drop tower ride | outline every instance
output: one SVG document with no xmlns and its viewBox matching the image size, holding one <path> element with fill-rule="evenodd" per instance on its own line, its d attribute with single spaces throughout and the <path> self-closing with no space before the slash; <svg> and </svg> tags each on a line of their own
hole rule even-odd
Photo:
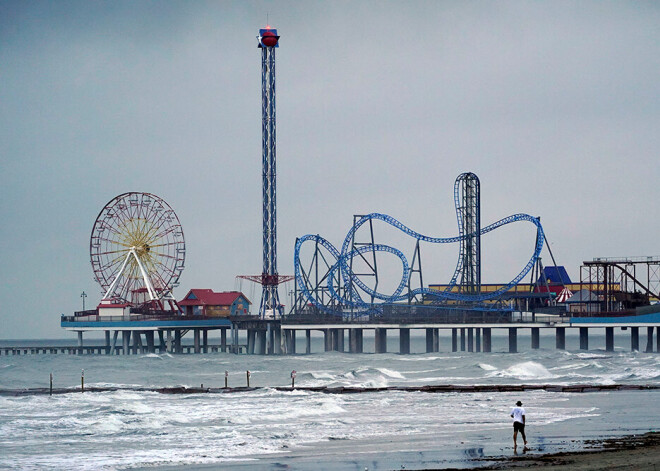
<svg viewBox="0 0 660 471">
<path fill-rule="evenodd" d="M 263 269 L 261 277 L 261 283 L 263 287 L 259 314 L 262 319 L 271 316 L 281 316 L 280 302 L 278 292 L 278 285 L 281 281 L 277 269 L 276 199 L 276 104 L 275 71 L 275 50 L 278 46 L 279 38 L 276 29 L 267 28 L 259 30 L 258 46 L 261 50 L 262 64 L 262 170 L 263 192 Z"/>
</svg>

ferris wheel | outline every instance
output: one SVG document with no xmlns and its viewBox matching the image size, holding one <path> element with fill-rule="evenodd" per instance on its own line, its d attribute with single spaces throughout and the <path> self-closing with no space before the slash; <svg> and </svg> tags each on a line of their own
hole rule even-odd
<svg viewBox="0 0 660 471">
<path fill-rule="evenodd" d="M 90 243 L 90 256 L 95 278 L 101 286 L 104 293 L 103 299 L 113 300 L 134 305 L 154 304 L 163 310 L 163 300 L 173 301 L 171 290 L 177 286 L 185 262 L 185 243 L 182 227 L 175 212 L 164 200 L 153 194 L 137 192 L 128 192 L 115 197 L 100 212 L 93 226 Z"/>
</svg>

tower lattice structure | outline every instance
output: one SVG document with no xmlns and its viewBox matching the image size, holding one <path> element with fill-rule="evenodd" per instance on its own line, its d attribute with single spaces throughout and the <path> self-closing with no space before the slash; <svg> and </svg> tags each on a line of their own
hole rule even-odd
<svg viewBox="0 0 660 471">
<path fill-rule="evenodd" d="M 455 183 L 456 210 L 459 222 L 459 232 L 463 239 L 460 244 L 460 292 L 472 295 L 480 295 L 481 287 L 481 240 L 480 201 L 480 183 L 478 177 L 473 173 L 468 172 L 458 176 Z"/>
<path fill-rule="evenodd" d="M 278 46 L 279 38 L 277 31 L 268 27 L 259 31 L 259 46 L 261 50 L 262 66 L 262 171 L 263 193 L 263 268 L 261 278 L 261 283 L 263 287 L 259 314 L 264 319 L 270 312 L 274 316 L 281 316 L 278 289 L 279 279 L 277 267 L 277 236 L 276 213 L 276 106 L 275 51 Z"/>
</svg>

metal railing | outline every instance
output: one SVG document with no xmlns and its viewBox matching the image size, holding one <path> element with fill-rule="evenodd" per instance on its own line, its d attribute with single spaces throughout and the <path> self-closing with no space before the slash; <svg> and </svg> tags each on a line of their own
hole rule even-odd
<svg viewBox="0 0 660 471">
<path fill-rule="evenodd" d="M 74 316 L 61 315 L 61 322 L 101 322 L 142 321 L 179 321 L 202 320 L 209 320 L 228 319 L 228 317 L 216 316 L 190 315 L 192 316 L 184 315 L 139 314 L 132 314 L 129 316 L 99 316 L 98 314 L 90 315 L 78 315 L 78 313 L 74 313 Z"/>
</svg>

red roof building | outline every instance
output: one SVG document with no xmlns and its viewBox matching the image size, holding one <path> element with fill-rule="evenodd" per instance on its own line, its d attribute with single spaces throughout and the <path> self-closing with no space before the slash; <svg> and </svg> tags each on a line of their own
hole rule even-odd
<svg viewBox="0 0 660 471">
<path fill-rule="evenodd" d="M 210 317 L 227 317 L 237 315 L 248 315 L 251 302 L 240 292 L 235 291 L 225 292 L 215 292 L 210 289 L 191 289 L 185 297 L 178 303 L 185 315 L 192 316 L 196 315 Z"/>
</svg>

